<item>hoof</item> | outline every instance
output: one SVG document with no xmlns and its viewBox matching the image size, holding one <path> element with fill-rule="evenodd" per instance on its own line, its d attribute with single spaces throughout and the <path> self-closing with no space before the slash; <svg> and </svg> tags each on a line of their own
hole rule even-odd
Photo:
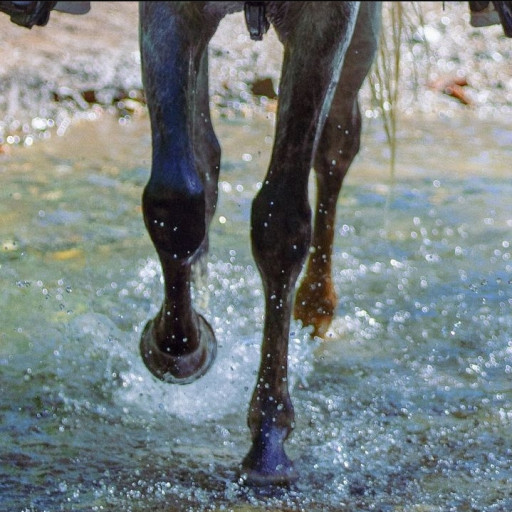
<svg viewBox="0 0 512 512">
<path fill-rule="evenodd" d="M 337 303 L 337 297 L 330 280 L 326 281 L 319 280 L 312 283 L 309 280 L 302 283 L 297 293 L 294 308 L 294 318 L 301 321 L 304 327 L 313 326 L 312 336 L 315 337 L 325 338 L 328 330 L 332 322 Z"/>
<path fill-rule="evenodd" d="M 258 471 L 242 467 L 240 474 L 241 479 L 248 485 L 261 487 L 268 486 L 279 486 L 283 487 L 291 485 L 298 480 L 298 474 L 292 464 L 290 467 L 284 468 L 276 468 L 276 471 L 271 473 L 262 473 Z"/>
<path fill-rule="evenodd" d="M 311 333 L 312 337 L 318 337 L 325 339 L 333 319 L 334 315 L 334 307 L 328 303 L 326 307 L 320 307 L 315 310 L 308 310 L 305 306 L 296 304 L 294 312 L 294 318 L 299 321 L 301 321 L 304 327 L 312 326 L 313 328 Z"/>
<path fill-rule="evenodd" d="M 208 323 L 201 315 L 197 315 L 200 340 L 200 344 L 198 348 L 195 352 L 181 356 L 173 356 L 164 352 L 158 348 L 156 342 L 153 332 L 153 320 L 149 321 L 146 325 L 141 337 L 140 346 L 140 350 L 144 363 L 154 376 L 167 383 L 176 384 L 188 384 L 203 376 L 211 367 L 216 357 L 217 347 L 215 336 L 212 329 Z"/>
<path fill-rule="evenodd" d="M 284 486 L 294 483 L 298 478 L 298 474 L 291 461 L 285 453 L 281 440 L 283 436 L 273 436 L 271 432 L 262 444 L 261 440 L 254 442 L 251 449 L 243 461 L 240 474 L 241 477 L 248 485 L 263 486 L 275 485 Z"/>
<path fill-rule="evenodd" d="M 328 331 L 331 325 L 333 317 L 332 315 L 327 315 L 321 316 L 319 315 L 311 321 L 310 325 L 313 325 L 312 337 L 317 337 L 325 339 Z"/>
</svg>

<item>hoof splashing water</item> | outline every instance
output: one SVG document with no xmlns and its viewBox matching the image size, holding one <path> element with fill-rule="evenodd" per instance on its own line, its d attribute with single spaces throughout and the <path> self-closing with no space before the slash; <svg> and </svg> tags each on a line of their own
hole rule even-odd
<svg viewBox="0 0 512 512">
<path fill-rule="evenodd" d="M 138 339 L 148 317 L 156 314 L 154 298 L 161 294 L 158 261 L 148 257 L 148 243 L 134 207 L 141 174 L 129 166 L 115 179 L 120 218 L 103 208 L 113 191 L 85 179 L 80 167 L 66 174 L 66 186 L 78 211 L 87 212 L 92 198 L 98 197 L 94 231 L 87 216 L 66 217 L 71 226 L 37 214 L 54 210 L 55 162 L 34 148 L 34 162 L 14 159 L 5 177 L 6 209 L 23 217 L 16 230 L 2 222 L 3 245 L 1 254 L 3 299 L 0 368 L 3 383 L 0 404 L 3 434 L 0 438 L 2 502 L 8 510 L 106 510 L 114 508 L 134 511 L 264 509 L 368 511 L 378 505 L 388 510 L 460 510 L 471 507 L 487 512 L 512 509 L 509 494 L 512 420 L 511 373 L 511 218 L 509 177 L 502 160 L 490 162 L 487 176 L 469 168 L 463 175 L 437 173 L 440 184 L 427 177 L 432 168 L 445 169 L 446 160 L 435 156 L 396 188 L 390 213 L 394 231 L 383 234 L 382 208 L 386 198 L 375 178 L 347 182 L 333 267 L 339 302 L 326 344 L 311 344 L 305 331 L 293 325 L 289 372 L 297 422 L 286 449 L 302 479 L 287 489 L 251 489 L 240 483 L 238 463 L 245 456 L 249 437 L 245 416 L 259 361 L 263 308 L 260 280 L 248 253 L 248 241 L 236 229 L 247 219 L 253 170 L 242 168 L 230 171 L 231 188 L 221 194 L 223 222 L 214 219 L 208 280 L 194 291 L 196 302 L 211 296 L 201 311 L 211 323 L 219 342 L 217 361 L 203 378 L 187 386 L 168 386 L 149 375 L 138 355 Z M 38 204 L 19 201 L 20 176 L 38 186 Z M 374 166 L 377 177 L 385 174 L 385 163 L 364 160 L 355 176 Z M 415 163 L 419 149 L 412 144 L 402 157 Z M 72 254 L 63 240 L 82 238 Z M 453 146 L 449 148 L 474 161 L 467 149 Z M 440 129 L 438 147 L 450 137 Z M 493 131 L 485 127 L 478 137 L 483 138 Z"/>
</svg>

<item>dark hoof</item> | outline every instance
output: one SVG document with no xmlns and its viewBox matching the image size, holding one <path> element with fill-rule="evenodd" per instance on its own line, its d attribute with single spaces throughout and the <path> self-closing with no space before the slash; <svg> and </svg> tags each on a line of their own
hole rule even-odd
<svg viewBox="0 0 512 512">
<path fill-rule="evenodd" d="M 259 442 L 254 442 L 251 449 L 243 461 L 240 476 L 247 484 L 259 486 L 279 485 L 283 486 L 291 484 L 298 479 L 298 474 L 284 450 L 283 443 L 277 440 L 282 436 L 274 436 L 270 434 L 263 443 Z"/>
<path fill-rule="evenodd" d="M 241 479 L 243 480 L 245 484 L 259 487 L 268 486 L 287 486 L 292 484 L 298 480 L 298 474 L 292 464 L 291 467 L 285 468 L 276 468 L 276 471 L 271 473 L 260 473 L 259 471 L 245 468 L 242 465 L 242 470 L 240 474 Z"/>
<path fill-rule="evenodd" d="M 140 350 L 144 363 L 154 376 L 167 383 L 176 384 L 188 384 L 203 376 L 211 367 L 215 359 L 217 351 L 217 343 L 212 329 L 208 323 L 201 315 L 197 315 L 200 340 L 200 344 L 198 348 L 195 352 L 181 356 L 173 356 L 162 351 L 158 348 L 156 342 L 153 332 L 153 320 L 149 321 L 146 325 L 141 337 L 140 346 Z"/>
</svg>

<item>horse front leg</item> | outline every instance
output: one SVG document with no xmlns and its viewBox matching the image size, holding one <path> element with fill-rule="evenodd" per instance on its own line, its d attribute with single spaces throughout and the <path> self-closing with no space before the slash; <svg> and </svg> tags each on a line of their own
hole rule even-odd
<svg viewBox="0 0 512 512">
<path fill-rule="evenodd" d="M 214 333 L 205 319 L 194 310 L 190 294 L 191 265 L 206 243 L 208 225 L 214 210 L 219 157 L 218 146 L 210 124 L 204 121 L 205 112 L 201 112 L 201 121 L 197 122 L 201 108 L 206 103 L 205 76 L 207 72 L 206 46 L 216 27 L 213 21 L 204 20 L 203 27 L 194 36 L 190 36 L 191 25 L 199 28 L 194 5 L 183 8 L 172 2 L 140 2 L 140 34 L 143 77 L 151 123 L 153 148 L 151 175 L 143 193 L 143 212 L 145 224 L 160 259 L 165 283 L 163 304 L 157 316 L 147 324 L 141 338 L 140 348 L 142 357 L 149 370 L 161 380 L 172 383 L 186 384 L 203 375 L 211 365 L 216 355 L 216 343 Z M 189 16 L 194 19 L 195 24 L 190 23 Z"/>
<path fill-rule="evenodd" d="M 340 78 L 315 156 L 314 167 L 316 173 L 317 193 L 313 238 L 306 271 L 295 300 L 294 315 L 305 326 L 313 326 L 313 336 L 324 337 L 332 321 L 337 303 L 337 298 L 332 279 L 332 254 L 335 229 L 337 202 L 344 178 L 360 146 L 361 116 L 357 99 L 358 92 L 373 61 L 377 46 L 380 24 L 380 6 L 368 2 L 361 5 L 353 37 L 347 52 Z"/>
<path fill-rule="evenodd" d="M 251 222 L 253 254 L 262 278 L 265 297 L 265 319 L 259 372 L 250 405 L 248 420 L 252 438 L 252 446 L 241 466 L 248 480 L 257 484 L 279 484 L 291 482 L 298 476 L 284 449 L 284 442 L 292 430 L 294 422 L 294 413 L 288 387 L 288 340 L 295 285 L 310 247 L 311 215 L 308 199 L 308 178 L 316 143 L 332 99 L 333 87 L 339 76 L 345 52 L 351 37 L 357 13 L 357 6 L 349 2 L 324 2 L 321 6 L 300 2 L 292 3 L 287 6 L 287 17 L 276 14 L 274 23 L 285 44 L 285 51 L 280 90 L 280 101 L 277 114 L 276 136 L 270 165 L 262 187 L 253 202 Z M 307 40 L 307 51 L 301 50 Z"/>
</svg>

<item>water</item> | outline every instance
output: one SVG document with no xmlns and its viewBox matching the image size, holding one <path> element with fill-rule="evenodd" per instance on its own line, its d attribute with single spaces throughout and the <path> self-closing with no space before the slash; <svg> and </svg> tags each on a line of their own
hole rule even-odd
<svg viewBox="0 0 512 512">
<path fill-rule="evenodd" d="M 257 117 L 249 121 L 216 119 L 217 130 L 224 149 L 219 208 L 212 225 L 209 273 L 194 289 L 196 300 L 217 331 L 220 355 L 210 375 L 187 387 L 173 387 L 155 381 L 140 362 L 137 339 L 146 320 L 157 311 L 161 298 L 161 273 L 140 214 L 140 193 L 148 175 L 150 148 L 148 123 L 144 116 L 122 126 L 107 118 L 73 125 L 66 135 L 1 157 L 0 250 L 0 432 L 0 511 L 110 510 L 145 511 L 231 510 L 388 511 L 398 512 L 503 511 L 512 509 L 512 259 L 512 187 L 508 173 L 512 154 L 512 132 L 505 122 L 479 120 L 471 113 L 453 117 L 403 119 L 396 182 L 391 188 L 381 127 L 368 124 L 364 144 L 340 198 L 338 234 L 334 257 L 339 306 L 327 343 L 310 342 L 307 331 L 294 324 L 290 343 L 292 390 L 298 424 L 286 447 L 302 478 L 289 489 L 247 489 L 237 481 L 237 466 L 250 445 L 244 419 L 258 364 L 263 305 L 259 277 L 251 258 L 248 229 L 250 203 L 262 179 L 272 141 L 272 122 Z"/>
</svg>

